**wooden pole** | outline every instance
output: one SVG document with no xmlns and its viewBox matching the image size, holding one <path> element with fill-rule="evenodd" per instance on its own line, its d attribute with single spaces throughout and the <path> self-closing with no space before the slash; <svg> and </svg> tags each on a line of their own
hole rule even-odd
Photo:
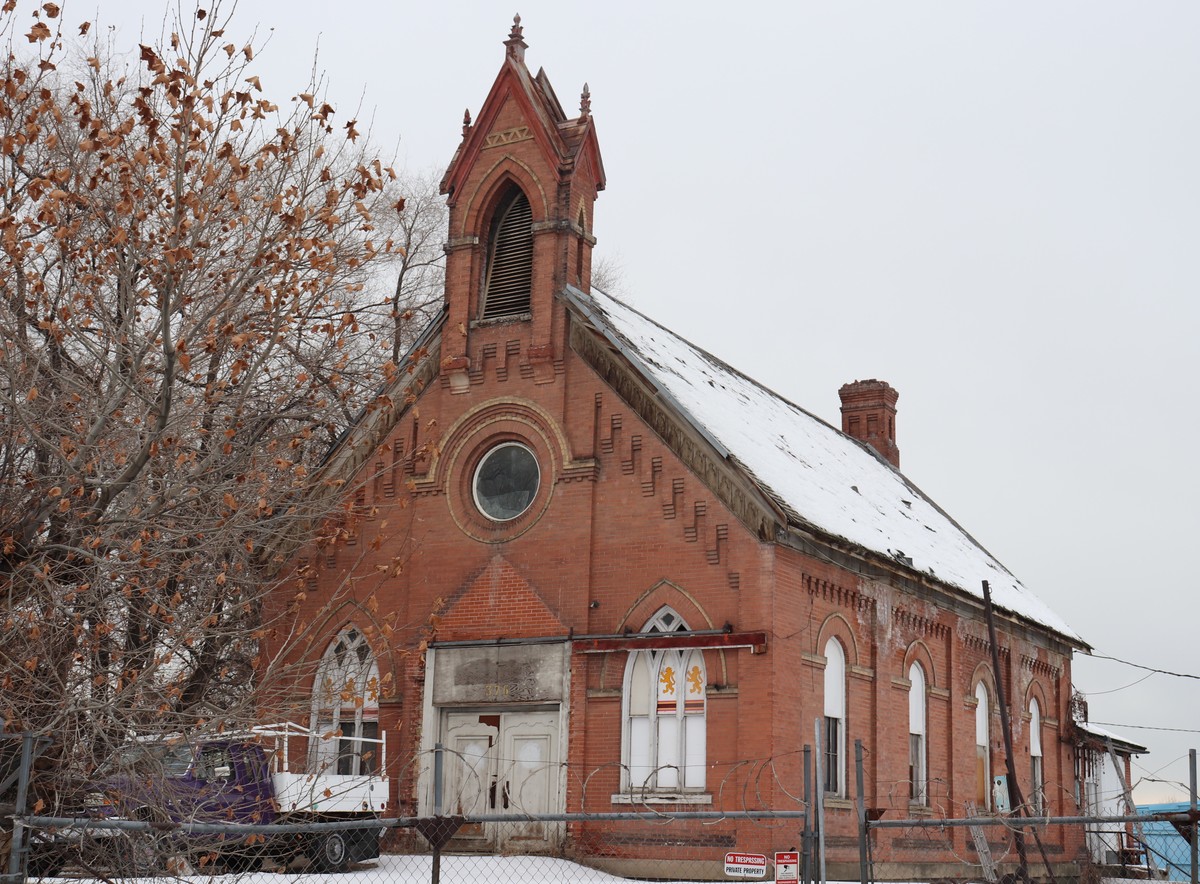
<svg viewBox="0 0 1200 884">
<path fill-rule="evenodd" d="M 868 869 L 868 836 L 864 789 L 864 764 L 862 739 L 855 739 L 856 789 L 857 810 L 859 826 L 860 884 L 869 884 Z"/>
<path fill-rule="evenodd" d="M 1017 781 L 1013 754 L 1011 728 L 1001 668 L 999 650 L 988 580 L 983 580 L 982 584 L 993 666 L 1004 741 L 1010 808 L 1019 812 L 1023 802 Z M 1019 880 L 1029 882 L 1028 865 L 1023 828 L 1018 825 L 1013 832 L 1019 862 L 1018 875 Z"/>
</svg>

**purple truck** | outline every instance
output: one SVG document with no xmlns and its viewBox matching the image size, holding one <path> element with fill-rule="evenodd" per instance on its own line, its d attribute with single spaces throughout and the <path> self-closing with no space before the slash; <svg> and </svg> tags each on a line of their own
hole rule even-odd
<svg viewBox="0 0 1200 884">
<path fill-rule="evenodd" d="M 94 839 L 102 848 L 107 840 L 118 864 L 143 875 L 175 864 L 208 865 L 241 871 L 257 869 L 266 858 L 285 865 L 302 855 L 319 871 L 344 871 L 351 863 L 378 857 L 383 827 L 379 821 L 389 799 L 389 779 L 376 772 L 385 770 L 385 740 L 317 734 L 295 724 L 256 728 L 249 734 L 205 738 L 194 742 L 160 740 L 127 746 L 90 788 L 86 798 L 88 816 L 98 819 L 129 819 L 157 823 L 151 831 Z M 182 823 L 269 825 L 262 833 L 186 834 L 178 828 Z M 279 832 L 275 824 L 362 823 L 304 831 Z M 353 766 L 344 763 L 348 752 L 356 758 Z M 360 774 L 338 773 L 351 767 Z M 302 743 L 306 751 L 290 751 Z"/>
</svg>

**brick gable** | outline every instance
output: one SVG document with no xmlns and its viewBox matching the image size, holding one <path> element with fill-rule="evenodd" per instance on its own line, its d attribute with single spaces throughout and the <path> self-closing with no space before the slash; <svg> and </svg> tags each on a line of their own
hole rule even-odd
<svg viewBox="0 0 1200 884">
<path fill-rule="evenodd" d="M 461 641 L 507 637 L 549 636 L 566 634 L 567 629 L 526 579 L 502 555 L 496 554 L 481 571 L 472 576 L 457 595 L 450 599 L 437 631 L 438 641 Z"/>
</svg>

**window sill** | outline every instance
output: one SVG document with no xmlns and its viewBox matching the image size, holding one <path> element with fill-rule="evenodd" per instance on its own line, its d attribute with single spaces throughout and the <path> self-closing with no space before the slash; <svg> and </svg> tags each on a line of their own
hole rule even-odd
<svg viewBox="0 0 1200 884">
<path fill-rule="evenodd" d="M 647 792 L 643 793 L 619 793 L 611 795 L 611 803 L 616 804 L 639 805 L 711 805 L 713 796 L 709 793 L 668 792 Z"/>
<path fill-rule="evenodd" d="M 831 809 L 839 809 L 852 810 L 856 807 L 853 799 L 846 798 L 838 796 L 826 795 L 824 798 L 824 807 Z"/>
<path fill-rule="evenodd" d="M 532 318 L 532 313 L 529 309 L 522 312 L 488 317 L 482 317 L 472 320 L 471 325 L 472 328 L 479 328 L 530 321 Z"/>
</svg>

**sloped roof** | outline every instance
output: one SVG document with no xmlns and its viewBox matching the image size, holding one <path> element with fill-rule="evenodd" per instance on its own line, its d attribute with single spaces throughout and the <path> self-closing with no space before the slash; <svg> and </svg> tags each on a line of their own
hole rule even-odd
<svg viewBox="0 0 1200 884">
<path fill-rule="evenodd" d="M 1115 750 L 1119 753 L 1123 752 L 1127 754 L 1147 754 L 1149 750 L 1145 747 L 1111 731 L 1087 722 L 1077 722 L 1075 727 L 1087 737 L 1091 737 L 1095 741 L 1105 747 L 1111 739 Z"/>
<path fill-rule="evenodd" d="M 982 600 L 981 580 L 988 580 L 994 605 L 1087 647 L 1078 634 L 912 483 L 873 450 L 773 392 L 621 302 L 593 288 L 590 295 L 569 286 L 563 298 L 632 363 L 658 391 L 729 463 L 742 471 L 786 512 L 790 523 L 842 539 L 891 560 L 911 559 L 911 568 Z"/>
</svg>

